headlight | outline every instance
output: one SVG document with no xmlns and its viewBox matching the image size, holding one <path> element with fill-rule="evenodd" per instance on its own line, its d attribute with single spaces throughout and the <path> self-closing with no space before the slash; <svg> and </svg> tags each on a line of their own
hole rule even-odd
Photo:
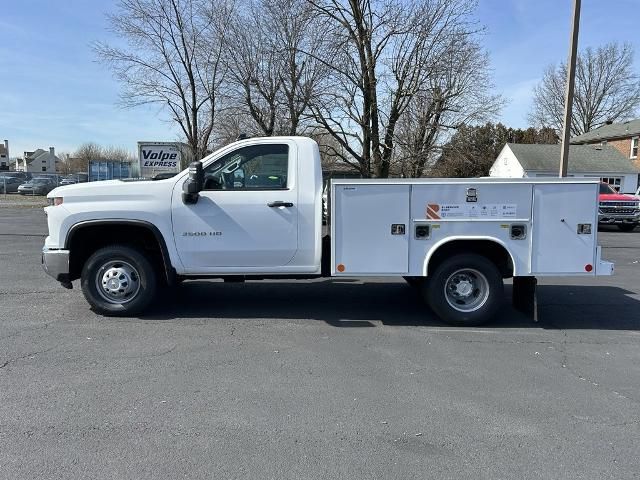
<svg viewBox="0 0 640 480">
<path fill-rule="evenodd" d="M 47 198 L 47 202 L 48 206 L 57 206 L 62 204 L 63 202 L 63 197 L 55 197 L 51 198 Z"/>
</svg>

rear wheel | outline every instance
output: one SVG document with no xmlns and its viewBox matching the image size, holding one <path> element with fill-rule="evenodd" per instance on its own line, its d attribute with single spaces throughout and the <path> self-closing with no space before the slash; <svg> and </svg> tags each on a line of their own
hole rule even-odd
<svg viewBox="0 0 640 480">
<path fill-rule="evenodd" d="M 629 232 L 633 231 L 638 224 L 634 223 L 622 223 L 617 225 L 620 230 L 624 232 Z"/>
<path fill-rule="evenodd" d="M 491 319 L 498 309 L 502 301 L 504 289 L 501 274 L 495 264 L 483 256 L 472 254 L 461 254 L 449 258 L 441 263 L 430 276 L 429 284 L 424 286 L 423 291 L 425 299 L 434 312 L 445 322 L 454 325 L 478 325 L 486 322 Z"/>
<path fill-rule="evenodd" d="M 82 271 L 81 280 L 82 291 L 86 299 L 95 311 L 101 314 L 113 316 L 124 316 L 135 315 L 142 312 L 154 298 L 157 284 L 156 273 L 148 259 L 138 250 L 127 246 L 115 245 L 100 249 L 93 254 L 85 263 Z"/>
</svg>

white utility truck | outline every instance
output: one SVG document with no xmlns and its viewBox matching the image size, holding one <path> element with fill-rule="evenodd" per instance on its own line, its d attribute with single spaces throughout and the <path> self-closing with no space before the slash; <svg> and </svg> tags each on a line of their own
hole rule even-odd
<svg viewBox="0 0 640 480">
<path fill-rule="evenodd" d="M 400 276 L 420 289 L 424 298 L 441 320 L 454 324 L 478 324 L 490 319 L 503 300 L 503 279 L 514 277 L 514 297 L 519 305 L 531 308 L 536 276 L 611 275 L 614 264 L 601 260 L 597 237 L 599 180 L 595 179 L 353 179 L 331 181 L 329 196 L 329 235 L 323 236 L 322 213 L 322 173 L 318 146 L 312 139 L 300 137 L 270 137 L 241 140 L 220 149 L 171 178 L 154 181 L 112 181 L 78 184 L 57 188 L 48 194 L 48 229 L 42 256 L 44 270 L 69 289 L 73 280 L 80 279 L 84 295 L 95 311 L 107 315 L 137 315 L 150 305 L 159 287 L 192 278 L 221 278 L 228 281 L 273 278 Z"/>
</svg>

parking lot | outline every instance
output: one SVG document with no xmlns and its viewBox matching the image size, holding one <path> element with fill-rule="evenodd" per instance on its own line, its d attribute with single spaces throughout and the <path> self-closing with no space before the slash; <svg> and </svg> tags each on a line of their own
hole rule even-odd
<svg viewBox="0 0 640 480">
<path fill-rule="evenodd" d="M 537 478 L 638 479 L 640 469 L 640 229 L 626 234 L 611 228 L 599 234 L 604 258 L 616 262 L 615 277 L 544 279 L 539 289 L 540 323 L 535 323 L 506 304 L 499 316 L 482 328 L 456 328 L 443 325 L 423 306 L 415 291 L 400 280 L 325 279 L 309 281 L 269 281 L 238 284 L 192 280 L 163 295 L 149 315 L 141 318 L 103 318 L 90 311 L 75 281 L 73 290 L 65 290 L 40 270 L 40 250 L 47 227 L 41 208 L 0 208 L 0 479 L 58 478 L 174 478 L 339 479 L 382 478 L 425 479 Z"/>
</svg>

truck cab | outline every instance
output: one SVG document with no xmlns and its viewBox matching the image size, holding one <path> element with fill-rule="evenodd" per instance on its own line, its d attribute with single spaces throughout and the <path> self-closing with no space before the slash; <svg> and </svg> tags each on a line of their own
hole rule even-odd
<svg viewBox="0 0 640 480">
<path fill-rule="evenodd" d="M 172 194 L 171 213 L 175 246 L 183 274 L 319 274 L 321 233 L 321 196 L 322 176 L 316 143 L 309 139 L 273 138 L 247 139 L 222 150 L 213 158 L 203 161 L 202 186 L 198 188 L 196 203 L 182 202 L 184 175 L 175 183 Z"/>
</svg>

